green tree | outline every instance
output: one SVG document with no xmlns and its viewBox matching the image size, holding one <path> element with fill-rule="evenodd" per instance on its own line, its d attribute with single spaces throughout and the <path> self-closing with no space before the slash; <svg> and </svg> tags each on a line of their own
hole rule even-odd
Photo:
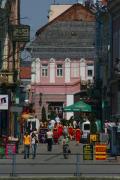
<svg viewBox="0 0 120 180">
<path fill-rule="evenodd" d="M 42 122 L 46 122 L 47 120 L 46 115 L 46 111 L 44 105 L 42 108 Z"/>
<path fill-rule="evenodd" d="M 52 119 L 50 120 L 55 119 L 56 115 L 55 111 L 52 110 L 50 114 L 50 119 Z"/>
</svg>

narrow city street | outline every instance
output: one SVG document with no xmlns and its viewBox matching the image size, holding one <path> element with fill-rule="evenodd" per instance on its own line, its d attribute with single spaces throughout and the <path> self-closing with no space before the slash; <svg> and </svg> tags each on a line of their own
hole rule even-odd
<svg viewBox="0 0 120 180">
<path fill-rule="evenodd" d="M 0 0 L 0 178 L 19 177 L 23 176 L 28 177 L 47 178 L 51 176 L 61 177 L 77 179 L 81 176 L 86 178 L 96 176 L 95 179 L 99 177 L 120 177 L 120 0 L 27 0 Z"/>
</svg>

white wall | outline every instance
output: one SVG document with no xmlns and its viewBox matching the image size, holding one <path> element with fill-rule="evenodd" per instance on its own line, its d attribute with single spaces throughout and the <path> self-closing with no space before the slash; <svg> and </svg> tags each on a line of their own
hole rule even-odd
<svg viewBox="0 0 120 180">
<path fill-rule="evenodd" d="M 40 59 L 38 57 L 36 60 L 36 83 L 40 83 Z"/>
<path fill-rule="evenodd" d="M 70 82 L 70 59 L 67 58 L 65 61 L 65 81 L 66 83 Z"/>
<path fill-rule="evenodd" d="M 50 61 L 50 83 L 55 83 L 55 61 L 56 60 L 52 59 Z"/>
</svg>

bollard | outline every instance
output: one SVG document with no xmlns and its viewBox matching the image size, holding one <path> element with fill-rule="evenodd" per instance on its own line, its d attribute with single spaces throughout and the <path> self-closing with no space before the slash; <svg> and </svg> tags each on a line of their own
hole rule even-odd
<svg viewBox="0 0 120 180">
<path fill-rule="evenodd" d="M 76 154 L 76 171 L 75 176 L 79 177 L 80 175 L 80 155 L 78 154 Z"/>
<path fill-rule="evenodd" d="M 12 156 L 12 171 L 11 176 L 14 176 L 12 177 L 16 176 L 16 153 L 13 153 Z"/>
</svg>

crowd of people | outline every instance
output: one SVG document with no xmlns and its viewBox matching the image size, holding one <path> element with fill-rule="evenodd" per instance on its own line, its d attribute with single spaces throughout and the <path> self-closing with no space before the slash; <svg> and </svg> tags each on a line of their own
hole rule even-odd
<svg viewBox="0 0 120 180">
<path fill-rule="evenodd" d="M 66 147 L 69 147 L 69 142 L 73 140 L 77 141 L 76 142 L 76 145 L 79 145 L 81 139 L 82 133 L 81 128 L 80 130 L 79 124 L 75 121 L 73 121 L 72 125 L 71 123 L 68 125 L 63 125 L 57 118 L 57 121 L 53 121 L 53 120 L 43 123 L 40 124 L 40 129 L 47 129 L 47 130 L 44 135 L 45 135 L 45 137 L 47 145 L 47 149 L 48 151 L 52 151 L 52 145 L 55 144 L 62 144 L 63 146 L 63 153 L 65 148 Z M 37 145 L 40 141 L 41 144 L 39 137 L 39 133 L 36 129 L 29 133 L 26 130 L 24 137 L 23 135 L 24 151 L 24 159 L 29 158 L 30 151 L 30 147 L 31 147 L 32 153 L 32 158 L 34 159 L 36 156 Z M 70 153 L 70 149 L 68 148 L 69 150 Z M 66 145 L 67 143 L 67 146 Z"/>
</svg>

